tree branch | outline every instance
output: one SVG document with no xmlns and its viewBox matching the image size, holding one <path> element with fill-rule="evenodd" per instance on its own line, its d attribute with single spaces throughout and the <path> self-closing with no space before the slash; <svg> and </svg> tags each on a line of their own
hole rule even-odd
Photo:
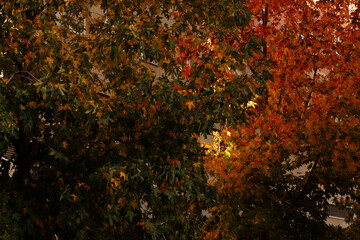
<svg viewBox="0 0 360 240">
<path fill-rule="evenodd" d="M 14 76 L 18 74 L 25 73 L 29 74 L 32 78 L 31 78 L 24 76 L 20 75 L 20 76 L 25 78 L 29 80 L 35 80 L 39 82 L 40 82 L 40 80 L 34 76 L 34 75 L 27 71 L 20 71 L 16 72 L 12 74 L 8 77 L 8 81 L 5 83 L 7 84 L 11 81 Z"/>
<path fill-rule="evenodd" d="M 308 177 L 306 182 L 304 186 L 300 192 L 300 195 L 302 195 L 308 187 L 310 183 L 311 179 L 313 176 L 315 169 L 316 169 L 320 159 L 320 153 L 318 153 L 316 158 L 314 164 L 311 169 Z"/>
</svg>

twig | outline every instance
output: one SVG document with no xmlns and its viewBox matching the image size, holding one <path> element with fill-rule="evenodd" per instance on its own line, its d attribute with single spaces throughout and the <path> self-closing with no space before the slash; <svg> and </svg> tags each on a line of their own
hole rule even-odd
<svg viewBox="0 0 360 240">
<path fill-rule="evenodd" d="M 35 80 L 39 82 L 42 82 L 32 74 L 30 72 L 26 71 L 19 71 L 17 72 L 16 72 L 12 74 L 8 77 L 8 81 L 7 81 L 6 85 L 10 82 L 15 75 L 21 73 L 25 73 L 29 74 L 32 78 L 29 78 L 25 76 L 21 76 L 23 77 L 30 80 Z"/>
</svg>

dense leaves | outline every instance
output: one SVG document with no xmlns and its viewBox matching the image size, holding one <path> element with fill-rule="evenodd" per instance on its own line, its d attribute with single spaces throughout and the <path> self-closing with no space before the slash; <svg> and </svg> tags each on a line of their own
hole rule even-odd
<svg viewBox="0 0 360 240">
<path fill-rule="evenodd" d="M 255 16 L 244 34 L 255 33 L 262 37 L 262 57 L 268 58 L 272 65 L 274 81 L 268 82 L 269 87 L 265 95 L 252 100 L 258 104 L 248 114 L 249 120 L 247 125 L 228 126 L 217 138 L 221 145 L 209 146 L 207 168 L 218 193 L 215 205 L 211 210 L 212 215 L 206 226 L 209 239 L 338 239 L 349 234 L 349 238 L 357 239 L 356 229 L 358 225 L 357 213 L 359 198 L 359 140 L 360 135 L 359 126 L 360 99 L 359 94 L 359 27 L 358 22 L 359 6 L 357 1 L 246 1 L 246 5 Z M 326 224 L 328 203 L 348 209 L 350 223 L 354 220 L 354 225 L 344 232 Z M 254 69 L 251 62 L 248 69 Z"/>
<path fill-rule="evenodd" d="M 0 1 L 0 70 L 2 76 L 0 90 L 0 152 L 2 156 L 0 174 L 0 237 L 6 239 L 194 239 L 202 235 L 203 212 L 213 195 L 203 168 L 204 149 L 197 140 L 198 136 L 209 134 L 216 123 L 239 122 L 246 116 L 243 107 L 267 78 L 266 72 L 250 77 L 234 70 L 242 69 L 252 59 L 254 51 L 260 48 L 252 34 L 240 39 L 237 35 L 250 21 L 250 12 L 239 1 L 156 1 L 152 0 L 112 1 L 60 1 L 22 0 L 18 1 Z M 254 67 L 261 69 L 264 65 L 261 60 Z M 196 48 L 189 56 L 183 54 Z"/>
</svg>

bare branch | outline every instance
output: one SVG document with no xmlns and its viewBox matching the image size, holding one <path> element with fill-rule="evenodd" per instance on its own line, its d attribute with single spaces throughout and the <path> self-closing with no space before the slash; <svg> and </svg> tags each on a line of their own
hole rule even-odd
<svg viewBox="0 0 360 240">
<path fill-rule="evenodd" d="M 20 76 L 25 78 L 29 80 L 35 80 L 39 82 L 42 82 L 32 74 L 30 72 L 26 71 L 19 71 L 17 72 L 16 72 L 12 74 L 8 77 L 8 80 L 6 84 L 7 84 L 11 81 L 14 76 L 18 74 L 25 73 L 29 74 L 32 78 L 31 78 L 24 76 L 20 75 Z"/>
</svg>

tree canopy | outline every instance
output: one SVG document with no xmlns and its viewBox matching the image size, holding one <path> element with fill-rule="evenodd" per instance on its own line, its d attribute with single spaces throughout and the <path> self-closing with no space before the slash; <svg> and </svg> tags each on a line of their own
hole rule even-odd
<svg viewBox="0 0 360 240">
<path fill-rule="evenodd" d="M 0 69 L 1 73 L 0 94 L 0 155 L 4 156 L 0 164 L 0 238 L 8 239 L 200 239 L 205 217 L 201 210 L 207 209 L 213 197 L 213 188 L 207 184 L 208 179 L 203 166 L 205 149 L 197 140 L 200 135 L 210 134 L 215 123 L 239 123 L 245 118 L 246 104 L 262 87 L 268 76 L 266 69 L 251 77 L 235 70 L 242 69 L 254 57 L 253 53 L 261 48 L 253 34 L 241 39 L 238 35 L 250 21 L 250 13 L 242 2 L 197 0 L 173 1 L 136 0 L 128 1 L 62 1 L 23 0 L 19 1 L 0 1 Z M 266 62 L 258 61 L 258 69 L 266 68 Z"/>
<path fill-rule="evenodd" d="M 261 39 L 262 45 L 261 57 L 267 58 L 271 64 L 273 80 L 268 82 L 269 87 L 265 94 L 254 99 L 254 109 L 248 112 L 248 124 L 229 127 L 217 135 L 217 140 L 221 142 L 221 150 L 217 144 L 210 146 L 206 164 L 217 193 L 216 205 L 211 209 L 212 216 L 207 223 L 208 239 L 357 239 L 360 235 L 351 235 L 358 225 L 357 212 L 359 200 L 360 155 L 359 143 L 360 139 L 359 122 L 360 105 L 359 90 L 359 5 L 358 1 L 263 1 L 251 0 L 245 2 L 250 12 L 254 14 L 252 21 L 244 31 L 244 35 L 256 33 Z M 334 228 L 326 224 L 328 204 L 334 204 L 340 208 L 347 209 L 350 226 L 347 230 Z"/>
<path fill-rule="evenodd" d="M 360 4 L 354 0 L 250 0 L 236 1 L 184 0 L 178 1 L 132 0 L 79 0 L 56 1 L 30 0 L 0 1 L 0 202 L 0 238 L 5 239 L 354 239 L 358 238 L 359 214 L 360 153 L 359 42 L 360 37 L 359 22 Z M 349 227 L 345 229 L 327 224 L 329 203 L 346 210 Z M 210 135 L 220 125 L 211 144 L 200 143 L 199 137 Z"/>
</svg>

